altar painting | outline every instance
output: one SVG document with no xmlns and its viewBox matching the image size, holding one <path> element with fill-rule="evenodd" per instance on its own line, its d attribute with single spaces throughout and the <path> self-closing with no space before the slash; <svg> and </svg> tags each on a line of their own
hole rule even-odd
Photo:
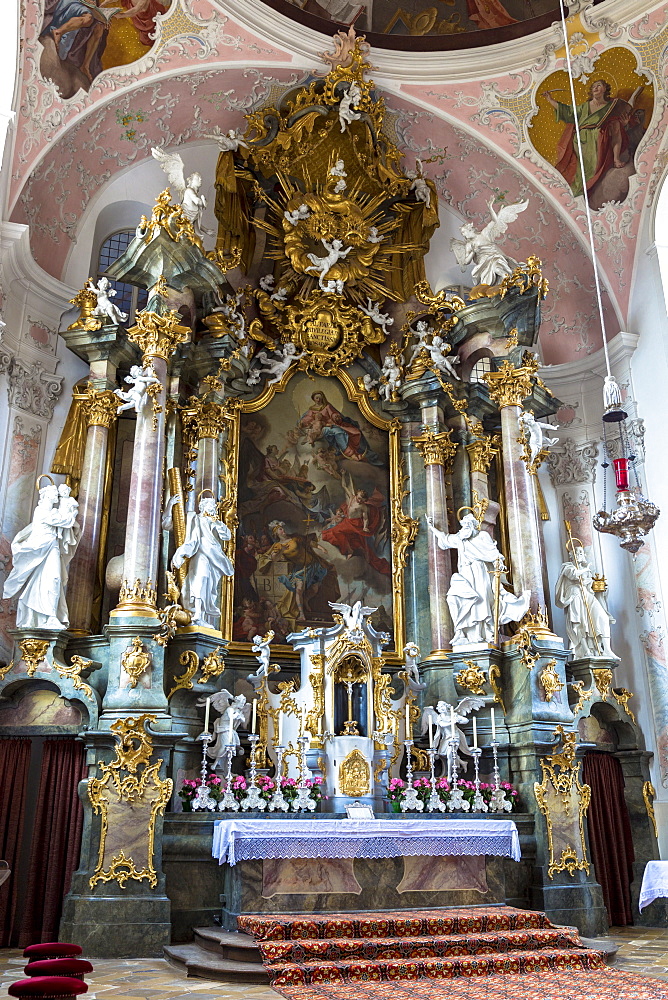
<svg viewBox="0 0 668 1000">
<path fill-rule="evenodd" d="M 310 378 L 300 373 L 260 411 L 240 413 L 239 431 L 238 490 L 232 640 L 245 643 L 271 629 L 281 644 L 290 632 L 334 623 L 329 602 L 361 603 L 379 608 L 372 621 L 377 629 L 393 632 L 390 461 L 389 433 L 371 423 L 349 399 L 343 386 L 336 378 Z"/>
</svg>

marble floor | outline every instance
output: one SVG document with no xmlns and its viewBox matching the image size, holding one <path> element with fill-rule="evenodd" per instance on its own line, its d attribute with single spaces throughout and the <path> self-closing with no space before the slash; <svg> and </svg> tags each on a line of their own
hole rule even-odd
<svg viewBox="0 0 668 1000">
<path fill-rule="evenodd" d="M 279 995 L 266 986 L 214 982 L 195 978 L 188 978 L 163 959 L 128 959 L 124 960 L 96 960 L 94 973 L 88 979 L 90 1000 L 203 1000 L 275 1000 Z M 610 935 L 619 946 L 616 967 L 628 971 L 658 979 L 668 981 L 668 929 L 630 928 L 611 928 Z M 0 949 L 0 996 L 5 996 L 7 988 L 11 983 L 23 977 L 24 960 L 19 950 Z M 360 983 L 359 998 L 363 1000 L 364 993 Z M 433 997 L 439 996 L 434 982 Z M 515 991 L 516 1000 L 522 999 Z"/>
</svg>

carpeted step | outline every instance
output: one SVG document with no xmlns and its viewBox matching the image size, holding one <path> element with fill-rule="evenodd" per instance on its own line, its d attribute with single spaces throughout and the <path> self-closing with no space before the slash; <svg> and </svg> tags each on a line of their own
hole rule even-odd
<svg viewBox="0 0 668 1000">
<path fill-rule="evenodd" d="M 310 939 L 260 942 L 259 947 L 263 960 L 270 969 L 276 964 L 291 962 L 297 964 L 323 960 L 340 961 L 344 960 L 385 958 L 390 959 L 408 959 L 426 957 L 445 957 L 502 953 L 521 951 L 536 951 L 544 948 L 553 949 L 582 948 L 577 928 L 565 927 L 448 935 L 440 937 L 428 936 L 413 937 Z"/>
<path fill-rule="evenodd" d="M 316 961 L 299 964 L 289 963 L 268 965 L 272 988 L 279 989 L 304 984 L 370 982 L 425 979 L 453 979 L 459 977 L 476 977 L 510 973 L 523 974 L 548 971 L 577 971 L 598 970 L 606 968 L 603 957 L 597 952 L 580 949 L 565 948 L 535 951 L 516 951 L 503 954 L 452 957 L 448 958 L 432 957 L 405 959 L 376 959 L 372 961 L 361 959 L 348 962 Z"/>
<path fill-rule="evenodd" d="M 266 941 L 314 939 L 411 937 L 492 932 L 496 931 L 547 928 L 554 927 L 544 913 L 503 906 L 493 907 L 469 907 L 459 909 L 353 913 L 330 913 L 267 915 L 242 915 L 237 918 L 238 928 L 253 935 L 258 943 Z"/>
</svg>

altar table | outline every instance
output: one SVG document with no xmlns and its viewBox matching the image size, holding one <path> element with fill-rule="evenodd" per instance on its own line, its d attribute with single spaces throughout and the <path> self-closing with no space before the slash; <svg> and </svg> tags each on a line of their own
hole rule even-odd
<svg viewBox="0 0 668 1000">
<path fill-rule="evenodd" d="M 668 861 L 649 861 L 645 868 L 639 898 L 639 911 L 659 898 L 668 898 Z"/>
<path fill-rule="evenodd" d="M 226 862 L 233 866 L 239 861 L 297 858 L 348 858 L 371 859 L 416 856 L 497 856 L 521 860 L 518 829 L 512 820 L 457 819 L 354 820 L 348 819 L 288 820 L 242 819 L 220 820 L 214 824 L 212 855 L 222 864 Z"/>
</svg>

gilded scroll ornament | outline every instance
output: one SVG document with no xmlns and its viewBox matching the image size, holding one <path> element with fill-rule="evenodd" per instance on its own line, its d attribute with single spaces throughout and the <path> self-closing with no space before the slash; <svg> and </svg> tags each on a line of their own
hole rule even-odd
<svg viewBox="0 0 668 1000">
<path fill-rule="evenodd" d="M 94 813 L 101 816 L 100 841 L 96 869 L 89 881 L 91 889 L 99 882 L 116 882 L 124 889 L 128 880 L 147 881 L 154 888 L 157 884 L 157 873 L 153 864 L 155 828 L 158 815 L 163 814 L 174 785 L 171 779 L 160 779 L 159 772 L 163 762 L 161 758 L 149 766 L 153 750 L 152 736 L 146 729 L 146 724 L 155 721 L 155 715 L 144 714 L 138 717 L 118 720 L 111 725 L 111 730 L 118 739 L 114 759 L 109 763 L 97 762 L 103 777 L 92 777 L 88 783 L 88 795 Z M 137 824 L 143 812 L 146 823 L 145 834 L 139 836 Z M 119 845 L 124 836 L 132 839 L 132 850 Z M 113 803 L 112 825 L 110 830 L 110 807 Z"/>
<path fill-rule="evenodd" d="M 157 196 L 150 220 L 145 216 L 141 216 L 138 233 L 148 244 L 162 231 L 168 235 L 174 242 L 185 240 L 203 250 L 201 239 L 196 234 L 192 222 L 185 214 L 181 205 L 175 205 L 171 203 L 171 195 L 169 186 Z"/>
<path fill-rule="evenodd" d="M 623 688 L 613 688 L 611 693 L 613 697 L 631 719 L 634 724 L 636 723 L 636 718 L 634 713 L 628 705 L 629 699 L 635 695 L 627 689 L 622 687 Z"/>
<path fill-rule="evenodd" d="M 528 256 L 527 261 L 519 264 L 510 275 L 503 278 L 500 288 L 499 297 L 503 298 L 513 287 L 523 294 L 532 289 L 537 289 L 540 298 L 544 300 L 549 290 L 549 281 L 542 277 L 542 261 L 536 256 Z"/>
<path fill-rule="evenodd" d="M 197 682 L 203 684 L 216 677 L 219 677 L 225 669 L 225 661 L 222 655 L 223 647 L 219 646 L 204 657 L 201 667 L 201 675 Z"/>
<path fill-rule="evenodd" d="M 369 794 L 371 783 L 371 771 L 369 763 L 358 748 L 354 748 L 345 758 L 342 762 L 339 769 L 339 786 L 341 794 L 357 798 Z"/>
<path fill-rule="evenodd" d="M 61 677 L 72 680 L 74 689 L 83 692 L 86 697 L 94 701 L 94 695 L 91 687 L 81 679 L 81 673 L 90 668 L 92 664 L 92 660 L 83 658 L 79 655 L 72 655 L 70 666 L 54 660 L 54 665 Z"/>
<path fill-rule="evenodd" d="M 646 781 L 643 785 L 642 791 L 647 813 L 653 827 L 655 838 L 658 839 L 658 831 L 653 801 L 656 797 L 656 791 L 651 781 Z"/>
<path fill-rule="evenodd" d="M 199 657 L 196 651 L 192 650 L 184 650 L 179 657 L 179 663 L 186 668 L 185 672 L 177 677 L 175 677 L 174 684 L 168 695 L 168 700 L 179 690 L 192 690 L 193 685 L 192 681 L 199 667 Z"/>
<path fill-rule="evenodd" d="M 534 792 L 540 810 L 544 815 L 547 829 L 549 858 L 547 874 L 551 880 L 556 873 L 567 871 L 572 877 L 578 869 L 590 873 L 590 866 L 587 855 L 584 831 L 584 818 L 590 802 L 591 792 L 590 786 L 581 784 L 579 779 L 580 763 L 576 758 L 576 748 L 577 736 L 575 732 L 567 733 L 559 724 L 554 732 L 562 741 L 562 750 L 540 759 L 542 781 L 534 783 Z"/>
<path fill-rule="evenodd" d="M 555 695 L 564 688 L 564 685 L 555 669 L 557 660 L 551 658 L 540 672 L 539 679 L 544 691 L 546 701 L 551 702 Z"/>
<path fill-rule="evenodd" d="M 15 665 L 14 659 L 13 659 L 4 666 L 0 667 L 0 681 L 4 680 L 5 676 L 12 670 Z"/>
<path fill-rule="evenodd" d="M 28 676 L 32 677 L 39 666 L 45 660 L 49 647 L 49 641 L 32 638 L 27 638 L 20 641 L 19 645 L 21 652 L 21 658 L 25 662 Z"/>
<path fill-rule="evenodd" d="M 613 673 L 612 669 L 608 668 L 592 668 L 592 674 L 594 678 L 594 682 L 601 698 L 605 700 L 610 696 L 612 687 Z"/>
<path fill-rule="evenodd" d="M 128 687 L 135 688 L 141 676 L 150 669 L 152 660 L 149 652 L 145 650 L 141 637 L 136 636 L 131 642 L 121 657 L 121 667 L 129 678 Z"/>
<path fill-rule="evenodd" d="M 499 665 L 495 663 L 491 663 L 488 672 L 489 682 L 495 697 L 494 699 L 500 706 L 504 715 L 506 715 L 506 709 L 500 685 L 501 670 Z"/>
<path fill-rule="evenodd" d="M 486 683 L 487 678 L 485 673 L 474 660 L 464 660 L 465 669 L 460 670 L 454 675 L 454 679 L 459 686 L 471 692 L 472 694 L 481 696 L 485 694 L 484 684 Z"/>
</svg>

